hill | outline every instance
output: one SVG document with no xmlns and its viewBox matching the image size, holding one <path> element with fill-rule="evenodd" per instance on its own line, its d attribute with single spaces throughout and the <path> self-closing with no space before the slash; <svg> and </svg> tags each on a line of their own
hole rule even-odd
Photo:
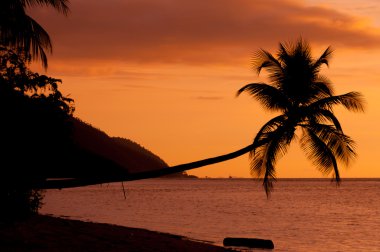
<svg viewBox="0 0 380 252">
<path fill-rule="evenodd" d="M 168 167 L 168 164 L 158 156 L 149 150 L 134 141 L 125 138 L 117 137 L 110 137 L 104 132 L 77 118 L 73 118 L 73 136 L 75 143 L 85 154 L 82 156 L 90 155 L 91 157 L 87 160 L 92 164 L 92 168 L 87 172 L 97 174 L 110 173 L 127 173 L 131 174 L 139 172 L 148 171 Z M 167 178 L 193 178 L 196 176 L 191 176 L 184 172 L 182 173 L 177 173 L 165 176 Z M 83 164 L 81 169 L 86 169 L 89 165 Z"/>
<path fill-rule="evenodd" d="M 125 170 L 125 172 L 132 173 L 164 168 L 168 166 L 162 159 L 145 148 L 130 140 L 118 137 L 110 137 L 104 132 L 77 118 L 73 118 L 73 138 L 75 143 L 81 150 L 98 156 L 102 159 L 106 159 Z"/>
</svg>

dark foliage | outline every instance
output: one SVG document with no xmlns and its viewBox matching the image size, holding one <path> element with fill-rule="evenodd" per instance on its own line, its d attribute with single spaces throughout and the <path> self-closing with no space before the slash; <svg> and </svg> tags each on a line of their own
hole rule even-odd
<svg viewBox="0 0 380 252">
<path fill-rule="evenodd" d="M 22 49 L 24 54 L 28 54 L 34 59 L 40 59 L 44 67 L 46 68 L 48 64 L 46 53 L 52 53 L 52 44 L 48 34 L 41 25 L 28 15 L 26 14 L 26 7 L 45 6 L 53 7 L 56 10 L 66 15 L 69 11 L 68 4 L 68 0 L 0 0 L 0 45 L 9 47 Z"/>
<path fill-rule="evenodd" d="M 54 167 L 70 149 L 72 144 L 70 118 L 74 110 L 73 100 L 62 95 L 58 90 L 58 85 L 62 81 L 30 71 L 27 66 L 30 61 L 30 57 L 25 55 L 23 51 L 17 52 L 0 47 L 0 113 L 1 117 L 0 132 L 0 162 L 1 176 L 0 191 L 3 211 L 23 215 L 28 207 L 30 212 L 34 212 L 39 208 L 41 195 L 39 191 L 35 191 L 32 186 L 35 182 L 46 179 L 50 173 L 54 173 Z M 19 204 L 25 203 L 24 207 Z M 8 205 L 9 209 L 5 209 Z"/>
<path fill-rule="evenodd" d="M 27 218 L 32 215 L 36 214 L 42 205 L 43 191 L 38 189 L 33 189 L 19 185 L 17 188 L 12 186 L 5 188 L 1 188 L 0 193 L 0 197 L 2 204 L 0 211 L 0 223 L 7 224 L 11 223 L 16 220 L 22 220 Z"/>
</svg>

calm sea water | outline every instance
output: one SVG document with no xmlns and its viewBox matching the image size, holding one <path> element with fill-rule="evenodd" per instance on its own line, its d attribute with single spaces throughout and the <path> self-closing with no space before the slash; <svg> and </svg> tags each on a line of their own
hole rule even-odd
<svg viewBox="0 0 380 252">
<path fill-rule="evenodd" d="M 176 234 L 221 245 L 224 237 L 245 237 L 269 239 L 273 240 L 276 251 L 380 251 L 380 179 L 364 180 L 359 179 L 345 180 L 338 188 L 328 180 L 280 180 L 275 185 L 275 190 L 268 200 L 259 182 L 247 179 L 152 179 L 124 183 L 126 198 L 125 200 L 121 183 L 117 183 L 79 188 L 47 191 L 41 213 L 97 222 L 103 222 Z"/>
</svg>

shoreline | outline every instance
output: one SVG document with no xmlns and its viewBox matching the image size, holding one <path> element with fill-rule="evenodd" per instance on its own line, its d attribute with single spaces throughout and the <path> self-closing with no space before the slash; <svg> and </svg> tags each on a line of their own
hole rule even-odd
<svg viewBox="0 0 380 252">
<path fill-rule="evenodd" d="M 0 225 L 0 251 L 12 251 L 16 252 L 33 251 L 67 251 L 76 252 L 91 251 L 95 252 L 99 251 L 137 251 L 141 252 L 158 251 L 184 251 L 193 252 L 197 251 L 214 252 L 233 251 L 233 250 L 215 245 L 193 240 L 187 237 L 137 228 L 133 228 L 103 223 L 86 222 L 78 220 L 67 219 L 45 215 L 36 215 L 25 221 L 21 222 L 17 222 L 11 225 Z"/>
</svg>

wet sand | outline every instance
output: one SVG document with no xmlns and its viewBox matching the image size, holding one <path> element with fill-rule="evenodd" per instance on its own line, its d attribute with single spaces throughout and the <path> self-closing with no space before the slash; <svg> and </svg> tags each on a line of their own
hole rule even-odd
<svg viewBox="0 0 380 252">
<path fill-rule="evenodd" d="M 107 224 L 94 223 L 75 220 L 71 220 L 48 216 L 39 215 L 35 216 L 24 222 L 20 222 L 9 225 L 0 225 L 0 251 L 10 251 L 15 252 L 26 251 L 53 252 L 58 251 L 83 252 L 90 251 L 94 252 L 107 251 L 134 251 L 138 252 L 159 251 L 197 251 L 214 252 L 231 251 L 224 248 L 205 243 L 188 240 L 184 237 L 141 229 L 131 228 Z"/>
</svg>

